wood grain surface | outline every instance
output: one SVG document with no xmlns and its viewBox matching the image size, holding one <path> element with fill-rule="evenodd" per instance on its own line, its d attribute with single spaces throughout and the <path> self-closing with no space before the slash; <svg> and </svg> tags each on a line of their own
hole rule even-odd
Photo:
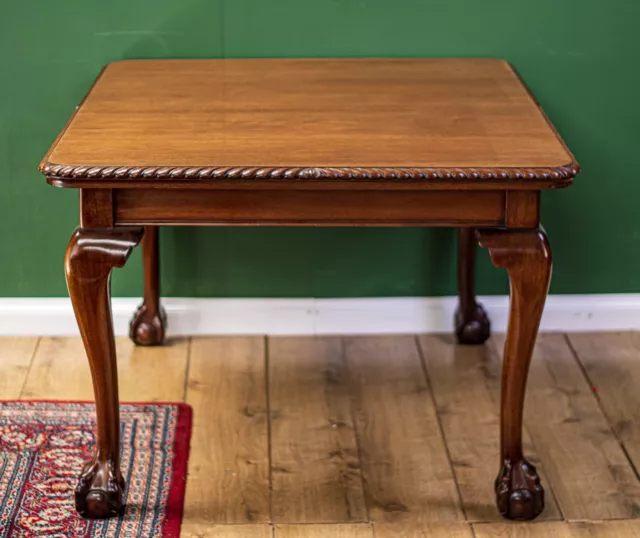
<svg viewBox="0 0 640 538">
<path fill-rule="evenodd" d="M 460 193 L 449 191 L 436 191 L 378 190 L 373 187 L 371 191 L 344 191 L 339 193 L 323 190 L 316 191 L 287 189 L 254 191 L 250 190 L 136 189 L 120 189 L 116 191 L 115 219 L 118 225 L 129 225 L 133 223 L 174 225 L 187 224 L 212 224 L 278 226 L 320 225 L 327 226 L 383 226 L 405 225 L 453 226 L 473 223 L 479 226 L 500 226 L 504 223 L 505 205 L 505 194 L 498 191 L 475 191 L 471 193 Z"/>
<path fill-rule="evenodd" d="M 293 522 L 297 523 L 367 521 L 367 516 L 349 393 L 348 381 L 340 338 L 270 338 L 269 367 L 271 442 L 272 511 L 274 522 Z"/>
<path fill-rule="evenodd" d="M 28 378 L 31 366 L 39 344 L 39 338 L 35 337 L 14 337 L 6 336 L 0 338 L 0 398 L 7 399 L 17 399 L 20 395 Z"/>
<path fill-rule="evenodd" d="M 570 527 L 574 538 L 640 538 L 640 521 L 636 519 L 634 520 L 599 521 L 595 522 L 589 521 L 570 523 Z"/>
<path fill-rule="evenodd" d="M 580 358 L 591 387 L 599 401 L 615 433 L 624 447 L 636 470 L 640 469 L 640 390 L 640 333 L 623 332 L 621 333 L 589 333 L 568 335 L 569 341 Z"/>
<path fill-rule="evenodd" d="M 188 482 L 185 501 L 185 519 L 198 524 L 266 522 L 270 520 L 270 511 L 266 384 L 265 379 L 265 348 L 263 338 L 222 337 L 218 338 L 197 338 L 192 340 L 186 400 L 194 409 L 192 444 L 208 448 L 193 453 L 190 457 Z"/>
<path fill-rule="evenodd" d="M 170 340 L 167 345 L 153 350 L 146 348 L 137 347 L 126 337 L 116 337 L 116 348 L 119 377 L 119 393 L 122 401 L 179 401 L 183 399 L 188 357 L 189 340 L 185 338 Z M 39 346 L 39 352 L 35 355 L 30 374 L 22 390 L 22 398 L 88 400 L 94 399 L 89 367 L 81 341 L 74 337 L 42 337 Z"/>
<path fill-rule="evenodd" d="M 410 336 L 345 337 L 345 353 L 350 375 L 357 433 L 359 437 L 365 492 L 370 518 L 377 522 L 393 522 L 407 520 L 423 522 L 460 520 L 464 518 L 443 440 L 440 434 L 435 411 L 414 338 Z"/>
<path fill-rule="evenodd" d="M 265 524 L 222 525 L 202 523 L 195 523 L 188 520 L 182 523 L 180 538 L 273 538 L 273 530 L 272 526 Z"/>
<path fill-rule="evenodd" d="M 638 358 L 638 333 L 604 333 L 584 335 L 541 334 L 532 362 L 525 417 L 525 448 L 539 469 L 547 489 L 547 507 L 541 518 L 564 517 L 565 521 L 514 524 L 496 521 L 491 484 L 498 467 L 497 420 L 501 348 L 505 337 L 497 335 L 484 347 L 455 346 L 451 336 L 426 335 L 419 338 L 428 375 L 425 379 L 413 336 L 292 338 L 259 338 L 253 337 L 169 339 L 167 347 L 134 348 L 127 338 L 116 339 L 120 370 L 120 387 L 123 400 L 135 399 L 137 386 L 140 399 L 189 401 L 195 418 L 182 538 L 373 538 L 640 538 L 640 515 L 636 493 L 638 480 L 619 443 L 634 443 L 637 403 L 633 386 Z M 5 377 L 24 387 L 7 387 L 6 398 L 13 398 L 17 389 L 21 398 L 92 399 L 88 370 L 80 337 L 54 338 L 0 338 L 0 369 Z M 324 417 L 347 416 L 345 398 L 354 410 L 361 449 L 357 461 L 364 471 L 366 499 L 370 504 L 369 523 L 326 522 L 327 513 L 344 519 L 350 502 L 345 495 L 326 496 L 342 466 L 340 461 L 333 474 L 326 460 L 319 460 L 330 442 L 351 446 L 349 427 L 329 431 L 321 423 Z M 290 489 L 302 495 L 285 495 L 288 524 L 275 523 L 269 512 L 268 421 L 272 426 L 271 444 L 283 444 L 288 430 L 292 441 L 280 451 L 298 470 L 288 478 Z M 268 385 L 275 405 L 269 418 L 266 405 Z M 462 494 L 464 513 L 456 509 L 456 484 Z M 312 439 L 308 442 L 293 431 L 294 425 Z M 273 480 L 275 497 L 284 494 Z M 603 408 L 619 436 L 608 426 Z M 438 419 L 444 429 L 444 440 L 439 436 Z M 278 421 L 289 423 L 278 434 Z M 554 493 L 563 512 L 555 509 Z M 309 464 L 308 473 L 299 462 Z M 319 505 L 308 505 L 312 497 Z"/>
<path fill-rule="evenodd" d="M 348 524 L 326 525 L 276 525 L 275 538 L 373 538 L 372 528 L 370 524 Z"/>
<path fill-rule="evenodd" d="M 374 528 L 375 538 L 395 538 L 399 537 L 406 538 L 473 538 L 469 525 L 463 522 L 420 523 L 415 521 L 408 521 L 403 523 L 378 523 L 374 524 Z"/>
<path fill-rule="evenodd" d="M 449 169 L 448 173 L 469 174 L 471 169 L 494 170 L 516 168 L 523 177 L 537 169 L 554 169 L 571 165 L 574 160 L 508 63 L 489 59 L 386 59 L 330 60 L 289 59 L 281 60 L 132 60 L 109 64 L 43 162 L 43 170 L 52 176 L 143 177 L 142 168 L 156 167 L 149 177 L 185 177 L 184 167 L 200 167 L 203 175 L 236 177 L 244 175 L 285 176 L 283 169 L 306 169 L 302 176 L 358 175 L 357 168 L 391 169 L 380 174 L 392 177 L 395 169 L 414 168 Z M 56 171 L 44 169 L 52 164 L 61 165 Z M 565 170 L 565 176 L 574 176 L 577 170 Z M 220 169 L 210 173 L 205 168 Z"/>
<path fill-rule="evenodd" d="M 542 523 L 509 523 L 479 524 L 473 525 L 475 538 L 576 538 L 572 533 L 569 525 L 565 522 L 544 522 Z"/>
</svg>

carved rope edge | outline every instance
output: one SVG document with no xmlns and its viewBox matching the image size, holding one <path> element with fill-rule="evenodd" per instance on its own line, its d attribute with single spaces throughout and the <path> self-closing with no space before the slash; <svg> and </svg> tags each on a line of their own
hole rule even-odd
<svg viewBox="0 0 640 538">
<path fill-rule="evenodd" d="M 326 167 L 174 167 L 161 166 L 136 167 L 61 165 L 46 162 L 41 164 L 39 170 L 48 177 L 64 179 L 82 178 L 87 179 L 179 179 L 189 180 L 210 179 L 260 179 L 311 180 L 322 179 L 367 180 L 375 179 L 388 180 L 499 180 L 513 179 L 536 180 L 565 180 L 575 177 L 580 171 L 580 166 L 576 163 L 555 167 L 527 168 L 430 168 Z"/>
</svg>

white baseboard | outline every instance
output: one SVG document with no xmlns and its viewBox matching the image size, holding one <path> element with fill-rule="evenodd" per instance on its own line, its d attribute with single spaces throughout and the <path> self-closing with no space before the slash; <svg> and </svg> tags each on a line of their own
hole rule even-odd
<svg viewBox="0 0 640 538">
<path fill-rule="evenodd" d="M 169 317 L 169 335 L 252 334 L 289 334 L 293 335 L 451 332 L 453 314 L 457 301 L 455 297 L 435 298 L 292 299 L 192 299 L 169 298 L 162 300 Z M 584 331 L 640 329 L 640 294 L 602 294 L 598 295 L 555 295 L 548 298 L 541 326 L 541 331 Z M 17 298 L 13 299 L 0 299 L 0 335 L 76 335 L 78 331 L 69 298 Z M 488 312 L 495 332 L 505 331 L 508 312 L 508 298 L 504 296 L 479 297 Z M 117 335 L 128 334 L 128 322 L 140 300 L 135 298 L 114 298 L 113 303 L 114 328 Z"/>
</svg>

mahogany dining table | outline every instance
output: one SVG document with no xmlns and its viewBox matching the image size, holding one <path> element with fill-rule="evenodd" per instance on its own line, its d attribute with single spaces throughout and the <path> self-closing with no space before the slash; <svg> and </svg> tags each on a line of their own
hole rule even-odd
<svg viewBox="0 0 640 538">
<path fill-rule="evenodd" d="M 79 513 L 87 518 L 106 518 L 120 513 L 125 485 L 119 467 L 119 410 L 116 356 L 110 304 L 110 275 L 113 267 L 122 267 L 135 246 L 142 242 L 145 275 L 144 300 L 131 322 L 131 338 L 140 345 L 161 344 L 166 322 L 159 295 L 158 226 L 434 226 L 459 228 L 459 306 L 455 318 L 455 330 L 460 344 L 481 344 L 489 337 L 490 323 L 474 292 L 475 242 L 488 249 L 493 264 L 506 269 L 510 282 L 510 310 L 503 365 L 501 403 L 501 449 L 495 489 L 499 510 L 508 519 L 533 520 L 544 508 L 544 492 L 535 468 L 522 453 L 522 419 L 527 374 L 551 277 L 551 250 L 540 220 L 540 191 L 568 186 L 579 171 L 578 164 L 514 69 L 505 61 L 494 59 L 250 59 L 242 60 L 127 60 L 107 65 L 39 165 L 51 186 L 79 189 L 79 227 L 73 232 L 66 253 L 64 273 L 91 369 L 97 414 L 97 443 L 93 457 L 83 469 L 74 495 Z"/>
</svg>

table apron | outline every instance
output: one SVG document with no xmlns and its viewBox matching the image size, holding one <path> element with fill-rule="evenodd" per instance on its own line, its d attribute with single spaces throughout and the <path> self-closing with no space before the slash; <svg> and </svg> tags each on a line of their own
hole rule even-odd
<svg viewBox="0 0 640 538">
<path fill-rule="evenodd" d="M 508 194 L 504 191 L 386 191 L 274 190 L 267 191 L 233 190 L 216 191 L 206 190 L 115 189 L 112 196 L 114 225 L 245 225 L 300 226 L 308 225 L 343 226 L 504 226 L 506 217 L 506 201 Z"/>
</svg>

